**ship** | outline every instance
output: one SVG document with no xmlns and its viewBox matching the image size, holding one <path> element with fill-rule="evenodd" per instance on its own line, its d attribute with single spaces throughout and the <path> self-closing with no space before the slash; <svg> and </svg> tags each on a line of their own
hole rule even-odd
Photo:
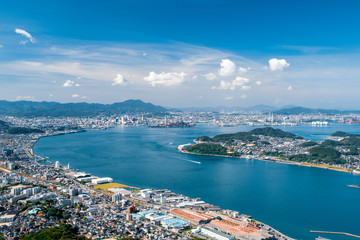
<svg viewBox="0 0 360 240">
<path fill-rule="evenodd" d="M 346 186 L 354 188 L 356 188 L 360 189 L 360 186 L 358 185 L 350 184 Z"/>
</svg>

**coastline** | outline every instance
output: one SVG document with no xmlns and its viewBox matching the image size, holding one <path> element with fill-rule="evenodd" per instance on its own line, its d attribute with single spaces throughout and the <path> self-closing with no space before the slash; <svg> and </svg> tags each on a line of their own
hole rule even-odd
<svg viewBox="0 0 360 240">
<path fill-rule="evenodd" d="M 81 129 L 79 130 L 73 130 L 69 132 L 64 132 L 52 134 L 48 134 L 43 136 L 41 136 L 37 138 L 32 142 L 31 141 L 30 146 L 29 153 L 31 157 L 39 157 L 43 158 L 45 157 L 38 156 L 34 154 L 34 147 L 37 142 L 42 138 L 50 137 L 55 136 L 59 136 L 63 135 L 74 134 L 83 132 L 87 132 L 87 130 L 85 129 Z"/>
<path fill-rule="evenodd" d="M 306 167 L 312 167 L 330 170 L 348 173 L 353 173 L 352 171 L 345 168 L 338 167 L 325 164 L 306 163 L 287 161 L 289 160 L 279 160 L 278 158 L 269 156 L 268 155 L 267 159 L 258 157 L 255 156 L 250 158 L 246 155 L 236 156 L 223 155 L 211 154 L 207 154 L 195 153 L 187 151 L 183 149 L 178 151 L 186 154 L 190 154 L 204 156 L 225 157 L 232 158 L 236 158 L 251 159 L 263 161 L 272 162 L 285 164 L 294 165 Z"/>
<path fill-rule="evenodd" d="M 33 154 L 33 148 L 40 138 L 55 136 L 62 135 L 73 134 L 81 132 L 86 132 L 86 130 L 78 130 L 80 131 L 76 131 L 68 133 L 63 133 L 50 135 L 42 136 L 38 138 L 34 142 L 31 146 L 31 154 L 32 156 L 36 156 L 38 155 Z M 260 221 L 253 219 L 255 221 L 265 226 L 266 228 L 271 229 L 278 235 L 279 235 L 288 240 L 295 240 L 295 238 L 292 238 L 286 235 L 269 225 Z M 110 195 L 110 191 L 109 193 L 106 188 L 105 192 L 104 189 L 98 189 L 92 188 L 95 190 L 93 191 L 104 192 Z M 128 186 L 126 187 L 135 189 L 139 190 L 143 188 L 141 188 L 132 186 Z M 114 182 L 112 183 L 120 184 L 122 183 L 119 183 Z M 100 129 L 103 130 L 107 130 L 105 129 Z M 39 157 L 41 157 L 41 156 L 37 156 Z M 232 156 L 227 156 L 230 157 Z M 219 156 L 221 156 L 220 154 Z"/>
</svg>

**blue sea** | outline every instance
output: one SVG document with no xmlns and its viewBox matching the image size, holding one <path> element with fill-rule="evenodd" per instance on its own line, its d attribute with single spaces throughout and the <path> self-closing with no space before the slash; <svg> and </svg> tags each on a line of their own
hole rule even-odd
<svg viewBox="0 0 360 240">
<path fill-rule="evenodd" d="M 35 154 L 42 156 L 48 156 L 52 162 L 58 161 L 64 165 L 70 163 L 74 167 L 101 177 L 112 177 L 116 182 L 143 188 L 171 189 L 172 191 L 192 197 L 199 197 L 209 203 L 219 206 L 224 209 L 232 209 L 251 216 L 256 219 L 265 223 L 293 238 L 300 239 L 314 239 L 320 235 L 329 239 L 352 239 L 354 238 L 331 235 L 310 233 L 310 230 L 318 230 L 350 233 L 360 235 L 360 189 L 347 187 L 348 184 L 360 185 L 360 177 L 352 174 L 322 169 L 246 159 L 191 155 L 182 153 L 177 150 L 178 145 L 192 142 L 196 137 L 205 135 L 212 136 L 223 133 L 232 133 L 251 130 L 255 127 L 243 126 L 225 128 L 204 124 L 200 124 L 192 128 L 158 128 L 136 127 L 120 127 L 97 131 L 90 130 L 82 133 L 48 137 L 40 139 L 34 147 Z M 360 133 L 360 126 L 354 125 L 333 124 L 326 127 L 313 127 L 308 125 L 280 128 L 311 140 L 324 140 L 332 133 L 339 130 L 351 133 Z"/>
</svg>

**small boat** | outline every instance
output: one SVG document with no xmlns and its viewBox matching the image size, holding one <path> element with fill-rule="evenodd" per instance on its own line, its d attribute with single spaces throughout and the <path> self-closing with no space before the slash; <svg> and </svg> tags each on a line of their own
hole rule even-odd
<svg viewBox="0 0 360 240">
<path fill-rule="evenodd" d="M 332 240 L 330 239 L 321 237 L 320 235 L 319 237 L 314 240 Z"/>
<path fill-rule="evenodd" d="M 350 184 L 346 186 L 354 188 L 359 188 L 360 190 L 360 186 L 358 185 Z"/>
</svg>

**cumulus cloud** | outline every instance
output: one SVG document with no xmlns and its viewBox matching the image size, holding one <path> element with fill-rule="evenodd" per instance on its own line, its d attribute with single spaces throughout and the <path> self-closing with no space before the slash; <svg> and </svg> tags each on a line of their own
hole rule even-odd
<svg viewBox="0 0 360 240">
<path fill-rule="evenodd" d="M 205 78 L 208 80 L 214 80 L 216 77 L 217 76 L 213 73 L 207 73 L 209 74 L 205 74 Z"/>
<path fill-rule="evenodd" d="M 86 96 L 82 96 L 76 93 L 72 95 L 72 98 L 78 98 L 85 99 L 88 97 Z"/>
<path fill-rule="evenodd" d="M 287 88 L 289 91 L 293 90 L 293 87 L 291 85 Z"/>
<path fill-rule="evenodd" d="M 80 86 L 80 85 L 74 82 L 75 81 L 67 80 L 63 85 L 63 87 L 75 87 L 73 86 L 78 87 Z"/>
<path fill-rule="evenodd" d="M 158 74 L 154 72 L 150 72 L 148 76 L 144 78 L 145 81 L 150 82 L 152 86 L 162 85 L 165 86 L 170 86 L 179 85 L 183 83 L 187 74 L 183 72 L 177 73 L 179 72 L 170 72 L 168 73 L 162 72 Z"/>
<path fill-rule="evenodd" d="M 248 69 L 241 67 L 239 67 L 238 70 L 239 73 L 242 74 L 247 72 L 248 70 Z"/>
<path fill-rule="evenodd" d="M 224 100 L 231 100 L 235 98 L 233 96 L 229 96 L 224 98 L 226 99 Z"/>
<path fill-rule="evenodd" d="M 240 88 L 244 90 L 247 90 L 251 88 L 250 86 L 243 85 L 249 82 L 250 80 L 247 78 L 242 77 L 238 76 L 235 80 L 231 81 L 225 81 L 223 80 L 221 81 L 219 86 L 218 87 L 214 86 L 213 85 L 212 89 L 227 90 L 234 90 L 238 88 Z"/>
<path fill-rule="evenodd" d="M 284 59 L 280 59 L 274 58 L 269 60 L 269 66 L 271 71 L 281 71 L 286 68 L 290 66 L 290 64 Z"/>
<path fill-rule="evenodd" d="M 112 85 L 116 85 L 125 86 L 128 82 L 121 74 L 117 74 L 113 81 Z"/>
<path fill-rule="evenodd" d="M 260 81 L 256 81 L 255 84 L 257 85 L 261 85 L 263 83 Z"/>
<path fill-rule="evenodd" d="M 28 39 L 24 41 L 21 41 L 22 44 L 26 44 L 29 40 L 32 43 L 36 43 L 36 39 L 32 37 L 32 35 L 26 31 L 21 29 L 16 28 L 15 31 L 15 33 L 19 34 L 25 37 L 26 38 Z"/>
<path fill-rule="evenodd" d="M 247 98 L 247 95 L 244 94 L 240 97 L 243 99 Z"/>
<path fill-rule="evenodd" d="M 228 59 L 222 59 L 221 63 L 220 64 L 221 67 L 219 71 L 219 75 L 224 76 L 229 76 L 234 74 L 236 67 L 235 63 Z"/>
</svg>

